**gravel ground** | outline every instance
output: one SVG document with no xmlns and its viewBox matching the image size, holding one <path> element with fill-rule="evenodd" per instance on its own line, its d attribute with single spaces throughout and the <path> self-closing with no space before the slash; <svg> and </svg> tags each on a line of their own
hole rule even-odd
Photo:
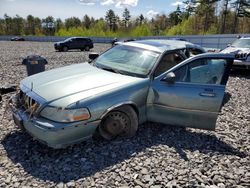
<svg viewBox="0 0 250 188">
<path fill-rule="evenodd" d="M 147 123 L 140 126 L 138 133 L 134 138 L 130 139 L 117 140 L 109 142 L 92 140 L 61 150 L 53 150 L 33 140 L 30 136 L 15 127 L 9 110 L 0 125 L 0 187 L 66 187 L 175 187 L 250 187 L 250 112 L 250 75 L 236 73 L 230 77 L 227 89 L 227 102 L 224 106 L 217 122 L 217 127 L 215 132 L 192 129 L 177 128 L 153 123 Z M 28 55 L 35 54 L 45 57 L 49 61 L 48 69 L 85 61 L 88 53 L 79 51 L 62 53 L 55 52 L 52 43 L 22 42 L 0 42 L 0 76 L 2 85 L 18 84 L 20 80 L 26 76 L 25 66 L 20 66 L 21 60 Z M 92 51 L 104 51 L 109 45 L 96 44 Z M 5 101 L 0 106 L 0 118 L 2 117 L 5 107 Z M 6 101 L 8 95 L 2 98 Z"/>
</svg>

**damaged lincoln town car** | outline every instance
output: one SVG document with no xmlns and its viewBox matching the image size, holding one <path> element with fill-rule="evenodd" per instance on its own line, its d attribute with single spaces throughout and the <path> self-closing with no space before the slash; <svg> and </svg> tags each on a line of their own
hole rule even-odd
<svg viewBox="0 0 250 188">
<path fill-rule="evenodd" d="M 138 124 L 149 121 L 178 126 L 190 127 L 210 130 L 214 130 L 217 117 L 222 105 L 226 85 L 234 58 L 234 55 L 217 53 L 206 53 L 187 58 L 187 49 L 184 41 L 155 40 L 145 40 L 125 43 L 116 46 L 99 55 L 94 53 L 90 55 L 91 62 L 73 65 L 51 70 L 28 77 L 21 81 L 20 90 L 11 100 L 14 122 L 23 130 L 28 132 L 31 136 L 52 148 L 61 148 L 87 139 L 96 133 L 106 139 L 112 139 L 118 137 L 129 137 L 134 136 L 138 128 Z"/>
</svg>

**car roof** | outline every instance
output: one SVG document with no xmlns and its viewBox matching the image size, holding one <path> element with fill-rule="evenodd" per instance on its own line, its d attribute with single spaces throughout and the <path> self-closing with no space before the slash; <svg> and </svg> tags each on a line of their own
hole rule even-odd
<svg viewBox="0 0 250 188">
<path fill-rule="evenodd" d="M 249 39 L 250 39 L 250 37 L 243 37 L 239 38 L 240 40 Z"/>
<path fill-rule="evenodd" d="M 200 49 L 201 50 L 206 51 L 200 46 L 186 41 L 174 40 L 137 40 L 139 41 L 135 41 L 124 43 L 118 43 L 120 44 L 128 46 L 138 47 L 140 48 L 144 48 L 144 49 L 158 52 L 162 53 L 166 51 L 178 49 L 190 48 L 195 47 Z"/>
<path fill-rule="evenodd" d="M 89 39 L 91 38 L 85 37 L 70 37 L 70 39 Z M 69 39 L 68 37 L 67 39 Z"/>
</svg>

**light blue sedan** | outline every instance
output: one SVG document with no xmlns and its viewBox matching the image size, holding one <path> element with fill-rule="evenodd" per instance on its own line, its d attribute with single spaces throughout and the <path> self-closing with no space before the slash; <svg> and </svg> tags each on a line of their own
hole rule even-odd
<svg viewBox="0 0 250 188">
<path fill-rule="evenodd" d="M 217 117 L 222 105 L 226 85 L 234 58 L 234 56 L 229 54 L 206 53 L 187 58 L 190 54 L 186 41 L 159 40 L 145 40 L 125 43 L 115 46 L 99 56 L 95 54 L 89 55 L 93 62 L 73 65 L 51 70 L 28 77 L 21 81 L 19 93 L 12 98 L 12 105 L 14 122 L 36 139 L 53 148 L 61 148 L 90 138 L 93 134 L 97 133 L 106 139 L 112 139 L 118 137 L 130 137 L 135 135 L 139 124 L 150 121 L 173 125 L 211 130 L 215 129 Z"/>
</svg>

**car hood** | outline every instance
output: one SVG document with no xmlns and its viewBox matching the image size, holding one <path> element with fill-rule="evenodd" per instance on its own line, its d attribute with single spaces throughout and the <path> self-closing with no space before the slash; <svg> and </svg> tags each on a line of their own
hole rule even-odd
<svg viewBox="0 0 250 188">
<path fill-rule="evenodd" d="M 92 66 L 87 63 L 82 63 L 80 64 L 72 65 L 47 71 L 28 77 L 21 81 L 21 88 L 25 88 L 35 93 L 44 99 L 48 102 L 53 102 L 55 106 L 60 106 L 69 105 L 71 103 L 88 98 L 101 93 L 116 89 L 117 88 L 140 81 L 143 78 L 138 78 L 109 72 Z M 54 101 L 62 101 L 63 98 L 70 98 L 70 100 L 67 100 L 67 105 L 65 102 L 57 103 Z"/>
<path fill-rule="evenodd" d="M 248 53 L 246 54 L 250 53 L 250 48 L 239 48 L 233 47 L 229 47 L 221 51 L 223 53 L 231 53 L 235 54 L 244 53 Z"/>
<path fill-rule="evenodd" d="M 61 42 L 56 42 L 55 45 L 59 45 L 63 43 Z"/>
<path fill-rule="evenodd" d="M 233 47 L 229 47 L 220 52 L 224 53 L 228 53 L 235 54 L 235 59 L 238 60 L 242 61 L 246 61 L 250 53 L 250 48 L 243 48 Z"/>
</svg>

